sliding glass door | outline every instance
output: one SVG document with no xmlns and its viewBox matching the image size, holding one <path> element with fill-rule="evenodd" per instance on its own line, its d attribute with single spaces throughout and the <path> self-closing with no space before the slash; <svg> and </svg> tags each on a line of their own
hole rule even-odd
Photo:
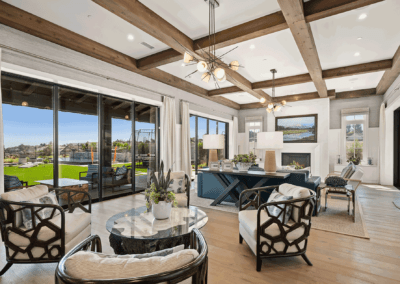
<svg viewBox="0 0 400 284">
<path fill-rule="evenodd" d="M 208 134 L 221 134 L 225 136 L 225 143 L 224 149 L 218 149 L 218 156 L 219 160 L 229 159 L 228 139 L 229 135 L 229 127 L 228 123 L 223 122 L 202 117 L 193 115 L 191 115 L 190 120 L 191 149 L 192 161 L 192 169 L 194 170 L 194 174 L 197 174 L 197 170 L 208 166 L 208 150 L 203 148 L 203 135 Z"/>
<path fill-rule="evenodd" d="M 159 107 L 113 97 L 101 94 L 2 72 L 1 77 L 3 100 L 3 111 L 5 152 L 5 173 L 7 182 L 18 185 L 19 181 L 27 182 L 28 186 L 41 183 L 53 187 L 62 187 L 81 190 L 89 192 L 93 200 L 97 200 L 129 194 L 146 189 L 149 181 L 150 173 L 156 171 L 159 163 Z"/>
</svg>

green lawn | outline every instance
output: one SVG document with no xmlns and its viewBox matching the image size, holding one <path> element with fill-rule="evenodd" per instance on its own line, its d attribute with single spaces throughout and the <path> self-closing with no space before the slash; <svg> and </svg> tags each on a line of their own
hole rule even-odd
<svg viewBox="0 0 400 284">
<path fill-rule="evenodd" d="M 45 165 L 40 165 L 35 167 L 29 168 L 7 167 L 4 168 L 4 174 L 6 175 L 17 176 L 20 180 L 27 181 L 29 185 L 39 184 L 33 181 L 40 180 L 47 180 L 53 178 L 53 164 L 47 164 Z M 59 174 L 61 178 L 79 179 L 79 172 L 87 171 L 88 167 L 86 166 L 61 165 L 60 165 L 61 169 Z M 146 173 L 148 169 L 140 169 L 136 168 L 136 172 L 141 172 Z M 124 164 L 114 164 L 113 167 L 119 167 Z M 124 165 L 130 165 L 129 163 Z M 82 176 L 86 176 L 83 173 Z"/>
</svg>

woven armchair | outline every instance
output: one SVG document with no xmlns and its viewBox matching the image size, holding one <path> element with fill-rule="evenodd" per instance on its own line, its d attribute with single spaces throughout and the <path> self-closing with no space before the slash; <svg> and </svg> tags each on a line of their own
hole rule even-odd
<svg viewBox="0 0 400 284">
<path fill-rule="evenodd" d="M 314 191 L 305 188 L 287 184 L 283 184 L 278 186 L 270 186 L 259 188 L 245 190 L 240 194 L 239 219 L 239 242 L 242 243 L 244 239 L 257 258 L 256 270 L 260 272 L 263 258 L 272 258 L 298 256 L 302 256 L 308 265 L 312 265 L 306 255 L 307 244 L 311 226 L 311 218 L 314 208 L 316 195 Z M 267 202 L 261 198 L 261 193 L 266 192 L 271 193 L 274 189 L 286 195 L 292 195 L 294 199 L 276 202 Z M 275 207 L 280 209 L 282 213 L 277 216 L 271 215 L 267 207 Z M 288 221 L 284 213 L 290 205 L 293 209 Z M 295 198 L 302 195 L 305 197 Z"/>
<path fill-rule="evenodd" d="M 42 196 L 48 193 L 48 187 L 41 185 L 1 194 L 0 203 L 0 222 L 2 239 L 5 246 L 7 264 L 0 272 L 0 276 L 4 274 L 13 264 L 34 263 L 50 263 L 59 262 L 64 255 L 72 248 L 91 234 L 91 199 L 89 193 L 79 191 L 60 189 L 53 189 L 57 197 L 63 195 L 64 199 L 68 201 L 68 209 L 64 210 L 61 206 L 54 204 L 31 203 L 25 201 Z M 26 209 L 30 211 L 32 218 L 32 228 L 27 230 L 22 223 L 22 211 Z M 46 218 L 40 215 L 41 211 L 45 209 L 50 209 L 50 216 Z M 83 201 L 88 202 L 88 208 L 82 205 Z M 73 211 L 78 208 L 81 209 L 79 213 Z M 20 200 L 28 196 L 31 198 L 24 200 Z"/>
<path fill-rule="evenodd" d="M 192 278 L 191 283 L 200 284 L 207 284 L 208 268 L 208 246 L 203 236 L 199 230 L 193 229 L 190 236 L 190 249 L 194 249 L 198 251 L 198 256 L 188 263 L 174 270 L 155 274 L 137 277 L 113 279 L 77 279 L 68 274 L 68 270 L 66 268 L 66 262 L 68 258 L 80 251 L 85 251 L 90 250 L 94 252 L 102 252 L 101 241 L 98 235 L 94 235 L 88 238 L 66 254 L 60 261 L 55 273 L 56 284 L 74 284 L 78 283 L 85 284 L 126 284 L 133 283 L 138 284 L 167 283 L 172 284 L 179 283 L 187 279 Z"/>
</svg>

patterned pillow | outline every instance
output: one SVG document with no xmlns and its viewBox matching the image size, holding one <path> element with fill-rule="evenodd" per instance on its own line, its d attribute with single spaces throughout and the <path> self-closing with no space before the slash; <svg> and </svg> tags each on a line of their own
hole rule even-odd
<svg viewBox="0 0 400 284">
<path fill-rule="evenodd" d="M 128 170 L 125 166 L 124 164 L 122 167 L 118 167 L 116 170 L 116 180 L 120 180 L 124 178 L 126 173 L 128 172 Z"/>
<path fill-rule="evenodd" d="M 175 179 L 171 180 L 169 187 L 169 191 L 171 191 L 175 193 L 183 193 L 185 192 L 184 185 L 184 180 L 183 178 L 181 179 Z"/>
<path fill-rule="evenodd" d="M 268 209 L 269 214 L 276 217 L 279 216 L 278 219 L 285 224 L 288 222 L 292 211 L 292 206 L 288 206 L 286 207 L 285 218 L 284 223 L 283 220 L 284 214 L 281 214 L 282 209 L 278 208 L 277 206 L 271 205 L 272 206 L 267 206 L 267 211 Z M 293 199 L 293 196 L 286 196 L 275 190 L 271 193 L 267 203 L 272 202 L 284 201 Z M 280 206 L 283 207 L 283 206 L 284 205 Z"/>
<path fill-rule="evenodd" d="M 328 177 L 325 181 L 325 184 L 329 186 L 340 187 L 345 187 L 343 186 L 347 185 L 347 181 L 345 180 L 341 177 L 335 176 L 330 176 L 332 177 Z"/>
<path fill-rule="evenodd" d="M 26 201 L 25 200 L 26 203 L 47 204 L 53 204 L 58 205 L 57 197 L 56 196 L 54 192 L 51 192 L 47 194 L 37 198 Z M 26 229 L 32 229 L 33 227 L 33 221 L 31 208 L 24 208 L 22 211 L 22 217 L 23 223 Z M 53 212 L 53 208 L 47 208 L 43 209 L 36 214 L 40 216 L 40 218 L 45 219 L 50 217 L 52 212 Z M 36 225 L 40 222 L 39 217 L 38 219 L 36 215 L 35 219 L 35 223 Z M 54 217 L 60 214 L 60 211 L 56 210 L 54 216 L 52 217 Z M 35 211 L 39 209 L 39 207 L 35 207 L 34 209 Z"/>
<path fill-rule="evenodd" d="M 351 166 L 352 162 L 350 162 L 342 171 L 340 175 L 340 177 L 345 178 L 345 175 L 346 177 L 348 171 L 351 170 Z"/>
<path fill-rule="evenodd" d="M 136 254 L 116 255 L 112 255 L 100 253 L 92 252 L 103 258 L 132 258 L 141 259 L 155 257 L 155 256 L 159 256 L 163 257 L 184 250 L 184 245 L 180 245 L 175 247 L 162 250 L 150 253 L 140 254 Z"/>
<path fill-rule="evenodd" d="M 4 185 L 5 189 L 13 188 L 14 187 L 18 187 L 22 186 L 22 184 L 18 177 L 16 176 L 4 175 Z"/>
</svg>

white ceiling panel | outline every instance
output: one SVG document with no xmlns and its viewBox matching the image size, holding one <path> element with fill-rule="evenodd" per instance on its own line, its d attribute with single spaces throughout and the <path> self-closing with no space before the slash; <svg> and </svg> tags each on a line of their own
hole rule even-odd
<svg viewBox="0 0 400 284">
<path fill-rule="evenodd" d="M 378 72 L 352 76 L 333 79 L 325 80 L 328 89 L 334 89 L 338 92 L 342 92 L 347 91 L 363 89 L 376 88 L 384 73 L 384 71 L 380 71 L 382 72 Z"/>
<path fill-rule="evenodd" d="M 245 104 L 258 102 L 260 101 L 253 96 L 245 92 L 239 92 L 237 93 L 236 93 L 228 95 L 222 95 L 222 97 L 224 97 L 239 104 Z"/>
<path fill-rule="evenodd" d="M 317 92 L 314 83 L 310 82 L 309 83 L 305 83 L 294 85 L 289 86 L 277 87 L 275 91 L 275 95 L 276 97 L 290 95 L 301 94 L 306 93 Z M 271 95 L 272 95 L 272 91 L 270 87 L 269 89 L 264 89 L 264 91 Z"/>
<path fill-rule="evenodd" d="M 135 58 L 140 58 L 169 48 L 168 46 L 159 41 L 93 2 L 89 0 L 37 0 L 33 1 L 21 0 L 4 0 L 8 3 L 37 16 L 54 23 L 69 30 Z M 151 49 L 142 45 L 142 41 L 149 44 L 155 48 Z M 127 38 L 129 34 L 134 35 L 134 40 L 130 42 Z"/>
<path fill-rule="evenodd" d="M 225 55 L 222 59 L 226 63 L 236 60 L 246 68 L 239 68 L 239 73 L 252 82 L 267 80 L 272 79 L 271 69 L 277 69 L 276 78 L 284 77 L 307 73 L 309 73 L 291 33 L 289 29 L 281 31 L 244 42 L 228 47 L 217 50 L 215 54 L 221 55 L 236 47 L 233 51 Z"/>
<path fill-rule="evenodd" d="M 201 73 L 197 72 L 193 74 L 186 78 L 185 77 L 189 74 L 197 70 L 196 64 L 192 65 L 183 65 L 183 57 L 182 55 L 182 61 L 175 62 L 158 67 L 160 69 L 177 77 L 185 80 L 201 87 L 208 90 L 212 90 L 217 88 L 212 77 L 208 83 L 201 81 Z M 231 83 L 227 81 L 222 83 L 218 83 L 220 88 L 228 87 L 234 85 Z"/>
<path fill-rule="evenodd" d="M 313 33 L 321 63 L 323 69 L 328 69 L 392 58 L 400 43 L 400 0 L 387 0 L 381 2 L 334 16 L 322 19 L 311 23 Z M 363 14 L 367 16 L 363 19 L 358 18 Z M 354 55 L 359 52 L 359 56 Z"/>
<path fill-rule="evenodd" d="M 196 39 L 208 35 L 209 9 L 208 4 L 203 0 L 170 0 L 166 1 L 156 0 L 142 0 L 141 2 L 145 5 L 192 39 Z M 220 6 L 215 11 L 216 32 L 220 31 L 261 17 L 279 11 L 280 8 L 276 0 L 253 0 L 249 1 L 239 0 L 219 0 Z"/>
</svg>

